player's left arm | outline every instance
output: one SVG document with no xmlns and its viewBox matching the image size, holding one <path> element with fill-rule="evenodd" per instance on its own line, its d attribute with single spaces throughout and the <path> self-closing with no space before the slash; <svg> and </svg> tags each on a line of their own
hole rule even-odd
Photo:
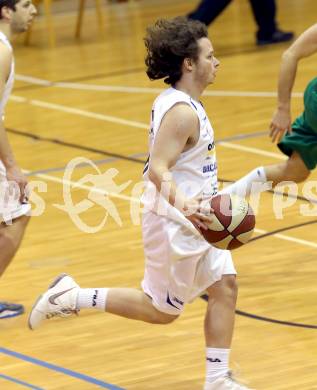
<svg viewBox="0 0 317 390">
<path fill-rule="evenodd" d="M 186 103 L 179 103 L 174 106 L 166 113 L 158 130 L 152 150 L 149 162 L 149 179 L 153 182 L 160 193 L 172 206 L 177 208 L 186 215 L 198 230 L 201 228 L 207 229 L 205 222 L 210 222 L 208 215 L 211 212 L 210 207 L 207 211 L 207 206 L 201 206 L 199 200 L 193 199 L 187 199 L 174 182 L 170 171 L 192 138 L 196 137 L 200 130 L 198 117 Z"/>
</svg>

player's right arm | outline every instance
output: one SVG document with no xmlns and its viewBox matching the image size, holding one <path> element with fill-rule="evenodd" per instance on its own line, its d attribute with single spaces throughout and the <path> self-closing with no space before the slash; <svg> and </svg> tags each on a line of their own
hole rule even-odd
<svg viewBox="0 0 317 390">
<path fill-rule="evenodd" d="M 0 159 L 4 165 L 6 169 L 7 180 L 16 182 L 18 184 L 20 191 L 20 199 L 22 202 L 26 194 L 25 193 L 26 189 L 27 181 L 25 177 L 22 173 L 15 160 L 4 126 L 3 119 L 0 114 Z M 12 58 L 12 52 L 4 44 L 0 43 L 0 100 L 2 100 L 4 94 L 5 88 L 6 83 L 10 73 Z"/>
<path fill-rule="evenodd" d="M 270 135 L 273 142 L 280 139 L 286 132 L 291 132 L 291 94 L 296 75 L 298 63 L 301 59 L 309 56 L 313 54 L 317 51 L 317 23 L 301 34 L 293 44 L 283 53 L 278 82 L 278 101 L 276 111 L 274 112 L 270 127 Z"/>
<path fill-rule="evenodd" d="M 183 151 L 188 149 L 199 134 L 199 121 L 197 116 L 191 108 L 186 103 L 179 103 L 172 107 L 165 115 L 155 138 L 154 144 L 152 148 L 149 164 L 149 178 L 155 185 L 159 193 L 167 199 L 170 204 L 182 211 L 198 230 L 201 228 L 207 229 L 206 222 L 210 221 L 210 217 L 206 216 L 210 210 L 201 210 L 199 207 L 199 201 L 192 199 L 187 199 L 177 188 L 176 183 L 172 180 L 172 176 L 170 170 L 173 167 Z M 189 216 L 186 214 L 193 209 L 193 213 Z"/>
</svg>

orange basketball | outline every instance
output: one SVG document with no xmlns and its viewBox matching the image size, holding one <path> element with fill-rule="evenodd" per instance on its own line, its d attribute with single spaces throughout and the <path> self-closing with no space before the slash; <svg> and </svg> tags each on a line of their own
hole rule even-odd
<svg viewBox="0 0 317 390">
<path fill-rule="evenodd" d="M 226 249 L 230 250 L 235 249 L 247 243 L 251 238 L 255 225 L 255 216 L 253 211 L 246 199 L 230 194 L 220 194 L 211 199 L 211 208 L 215 211 L 212 216 L 213 222 L 208 224 L 209 226 L 209 230 L 202 230 L 202 234 L 207 241 L 214 246 L 220 249 Z"/>
</svg>

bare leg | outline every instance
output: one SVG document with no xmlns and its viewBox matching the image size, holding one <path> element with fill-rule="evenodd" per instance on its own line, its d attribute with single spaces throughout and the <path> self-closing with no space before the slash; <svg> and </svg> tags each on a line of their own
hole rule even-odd
<svg viewBox="0 0 317 390">
<path fill-rule="evenodd" d="M 256 168 L 240 179 L 223 189 L 220 193 L 230 194 L 234 193 L 243 196 L 247 196 L 251 194 L 255 195 L 259 192 L 265 191 L 275 186 L 284 181 L 291 181 L 297 183 L 299 183 L 307 179 L 311 171 L 306 166 L 298 153 L 294 152 L 288 160 L 284 162 L 264 167 L 260 167 Z M 254 186 L 255 183 L 261 183 L 265 186 Z"/>
<path fill-rule="evenodd" d="M 306 166 L 301 157 L 297 152 L 293 152 L 290 158 L 286 161 L 282 163 L 264 167 L 267 178 L 267 180 L 273 182 L 273 187 L 277 185 L 283 181 L 292 181 L 296 183 L 302 182 L 306 180 L 310 174 L 310 170 Z"/>
<path fill-rule="evenodd" d="M 222 279 L 214 284 L 207 290 L 209 297 L 207 310 L 205 318 L 205 332 L 206 346 L 214 348 L 223 348 L 230 349 L 232 338 L 234 325 L 237 294 L 237 287 L 235 275 L 224 275 Z"/>
<path fill-rule="evenodd" d="M 0 225 L 0 276 L 2 275 L 14 256 L 21 243 L 29 218 L 28 216 L 23 216 L 13 221 L 12 225 Z"/>
<path fill-rule="evenodd" d="M 232 388 L 223 383 L 226 379 L 229 369 L 229 358 L 234 326 L 236 301 L 237 297 L 236 275 L 224 275 L 221 280 L 217 282 L 207 290 L 209 297 L 204 326 L 206 346 L 206 376 L 204 390 L 220 388 Z M 212 384 L 217 382 L 217 384 Z"/>
<path fill-rule="evenodd" d="M 179 316 L 164 313 L 159 311 L 153 306 L 151 298 L 146 295 L 143 291 L 131 288 L 110 288 L 108 293 L 107 300 L 106 311 L 116 315 L 131 319 L 138 320 L 150 323 L 167 324 L 175 320 Z"/>
</svg>

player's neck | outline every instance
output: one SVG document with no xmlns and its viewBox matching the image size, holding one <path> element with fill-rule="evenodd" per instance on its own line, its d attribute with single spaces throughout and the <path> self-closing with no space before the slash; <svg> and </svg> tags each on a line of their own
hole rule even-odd
<svg viewBox="0 0 317 390">
<path fill-rule="evenodd" d="M 0 23 L 0 30 L 10 41 L 11 37 L 11 28 L 9 24 L 5 23 Z"/>
<path fill-rule="evenodd" d="M 193 99 L 197 101 L 199 101 L 202 93 L 204 89 L 199 86 L 199 85 L 188 82 L 185 80 L 181 80 L 174 85 L 175 89 L 179 90 L 185 93 L 191 97 Z"/>
</svg>

